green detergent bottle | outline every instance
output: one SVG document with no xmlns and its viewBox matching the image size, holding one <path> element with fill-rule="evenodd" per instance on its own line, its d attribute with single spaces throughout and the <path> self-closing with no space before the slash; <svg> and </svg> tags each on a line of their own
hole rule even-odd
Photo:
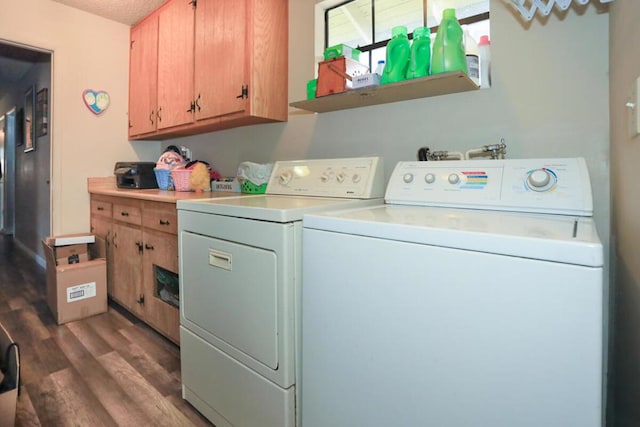
<svg viewBox="0 0 640 427">
<path fill-rule="evenodd" d="M 405 79 L 410 57 L 411 49 L 406 26 L 397 26 L 392 29 L 392 38 L 387 45 L 386 56 L 386 62 L 381 80 L 381 84 L 387 84 L 401 81 Z"/>
<path fill-rule="evenodd" d="M 409 65 L 406 76 L 407 79 L 413 79 L 428 76 L 429 74 L 431 55 L 430 29 L 426 27 L 420 27 L 413 30 L 413 42 L 411 46 L 411 53 Z"/>
<path fill-rule="evenodd" d="M 454 71 L 460 71 L 467 73 L 466 57 L 463 42 L 463 31 L 455 15 L 455 9 L 445 9 L 443 12 L 443 17 L 435 38 L 431 63 L 431 75 Z"/>
</svg>

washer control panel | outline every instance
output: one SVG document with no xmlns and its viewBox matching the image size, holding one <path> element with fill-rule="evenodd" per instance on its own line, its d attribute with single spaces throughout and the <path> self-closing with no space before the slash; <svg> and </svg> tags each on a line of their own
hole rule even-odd
<svg viewBox="0 0 640 427">
<path fill-rule="evenodd" d="M 366 199 L 373 198 L 380 198 L 384 196 L 384 171 L 383 162 L 380 157 L 364 157 L 362 158 L 319 159 L 290 161 L 279 161 L 275 163 L 266 190 L 266 194 L 311 196 Z"/>
<path fill-rule="evenodd" d="M 567 214 L 572 215 L 591 216 L 593 211 L 591 188 L 588 170 L 584 158 L 561 158 L 557 159 L 520 159 L 407 162 L 399 162 L 392 173 L 385 195 L 385 201 L 389 204 L 402 204 L 457 207 L 500 210 Z"/>
</svg>

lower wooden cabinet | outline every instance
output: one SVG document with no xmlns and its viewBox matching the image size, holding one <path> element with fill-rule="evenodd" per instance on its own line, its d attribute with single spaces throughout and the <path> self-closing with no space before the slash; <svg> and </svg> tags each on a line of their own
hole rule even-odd
<svg viewBox="0 0 640 427">
<path fill-rule="evenodd" d="M 179 327 L 178 266 L 178 259 L 177 236 L 150 230 L 145 230 L 143 237 L 144 245 L 142 266 L 143 270 L 142 287 L 144 302 L 144 317 L 147 322 L 163 333 L 174 342 L 179 342 Z"/>
<path fill-rule="evenodd" d="M 107 248 L 107 280 L 109 296 L 125 308 L 175 343 L 179 343 L 179 312 L 177 219 L 175 203 L 166 203 L 91 194 L 91 232 L 97 236 L 105 239 Z"/>
<path fill-rule="evenodd" d="M 107 257 L 112 256 L 107 261 L 111 266 L 110 271 L 112 276 L 108 278 L 107 288 L 112 298 L 138 316 L 143 315 L 143 307 L 139 305 L 141 301 L 142 265 L 142 229 L 126 224 L 114 223 L 112 227 L 111 238 L 108 244 L 111 248 L 107 252 Z"/>
</svg>

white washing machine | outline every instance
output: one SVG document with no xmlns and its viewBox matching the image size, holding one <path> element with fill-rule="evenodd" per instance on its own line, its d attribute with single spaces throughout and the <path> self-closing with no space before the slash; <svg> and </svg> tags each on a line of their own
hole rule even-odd
<svg viewBox="0 0 640 427">
<path fill-rule="evenodd" d="M 181 360 L 183 396 L 218 427 L 291 427 L 300 424 L 296 407 L 300 408 L 297 379 L 299 375 L 301 258 L 302 218 L 304 213 L 371 205 L 383 203 L 384 175 L 382 160 L 376 157 L 362 158 L 291 161 L 276 162 L 267 186 L 267 194 L 223 199 L 178 201 L 179 248 L 180 256 Z"/>
<path fill-rule="evenodd" d="M 488 160 L 398 163 L 388 183 L 384 206 L 305 215 L 303 220 L 302 363 L 302 417 L 304 427 L 438 426 L 443 427 L 593 427 L 603 425 L 603 249 L 592 219 L 592 199 L 588 172 L 583 159 Z"/>
</svg>

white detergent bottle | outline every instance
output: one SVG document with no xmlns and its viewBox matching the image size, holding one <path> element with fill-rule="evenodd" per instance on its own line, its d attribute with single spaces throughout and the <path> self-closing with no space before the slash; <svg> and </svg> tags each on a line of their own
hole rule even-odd
<svg viewBox="0 0 640 427">
<path fill-rule="evenodd" d="M 490 42 L 488 34 L 481 36 L 478 44 L 478 48 L 480 59 L 480 88 L 489 88 L 491 85 L 491 63 Z"/>
<path fill-rule="evenodd" d="M 478 45 L 476 41 L 470 34 L 467 28 L 465 26 L 464 31 L 464 44 L 466 60 L 467 70 L 467 74 L 471 80 L 473 80 L 476 85 L 480 86 L 480 60 L 479 49 Z"/>
</svg>

